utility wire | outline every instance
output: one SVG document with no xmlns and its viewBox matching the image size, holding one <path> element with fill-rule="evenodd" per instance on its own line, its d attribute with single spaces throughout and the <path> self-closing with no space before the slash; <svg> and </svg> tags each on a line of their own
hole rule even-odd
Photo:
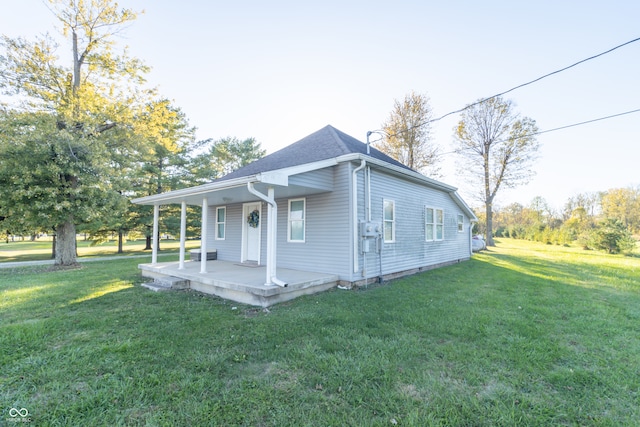
<svg viewBox="0 0 640 427">
<path fill-rule="evenodd" d="M 638 41 L 640 41 L 640 37 L 638 37 L 600 53 L 584 59 L 565 67 L 549 73 L 535 79 L 519 85 L 489 97 L 482 99 L 457 110 L 448 113 L 442 116 L 422 122 L 389 136 L 392 137 L 409 131 L 415 128 L 423 126 L 427 124 L 441 120 L 451 115 L 462 112 L 474 106 L 495 98 L 506 94 L 526 86 L 537 82 L 543 79 L 562 72 L 581 64 L 612 52 L 620 48 Z M 604 118 L 594 120 L 604 120 Z M 545 132 L 550 132 L 554 130 L 550 130 Z M 621 114 L 629 114 L 629 112 Z M 572 124 L 567 127 L 573 126 Z"/>
<path fill-rule="evenodd" d="M 521 136 L 517 139 L 529 137 L 552 132 L 569 128 L 579 126 L 609 119 L 617 117 L 634 113 L 640 112 L 640 108 L 637 109 L 602 117 L 585 121 L 562 126 L 546 130 L 535 132 Z M 453 151 L 439 154 L 440 156 L 442 155 L 458 153 L 461 151 L 459 150 L 455 150 Z M 502 139 L 504 140 L 493 141 L 496 142 L 504 142 L 509 139 Z"/>
<path fill-rule="evenodd" d="M 534 136 L 542 134 L 556 131 L 578 126 L 595 122 L 609 119 L 629 114 L 640 112 L 640 109 L 637 109 L 628 111 L 607 116 L 589 120 L 581 122 L 550 129 L 529 134 L 523 136 L 525 137 L 530 136 Z"/>
</svg>

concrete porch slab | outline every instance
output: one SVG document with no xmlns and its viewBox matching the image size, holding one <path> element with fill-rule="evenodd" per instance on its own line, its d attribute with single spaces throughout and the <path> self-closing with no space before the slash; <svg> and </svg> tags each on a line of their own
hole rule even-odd
<svg viewBox="0 0 640 427">
<path fill-rule="evenodd" d="M 161 279 L 169 276 L 188 280 L 190 289 L 217 296 L 237 302 L 264 307 L 290 300 L 302 295 L 306 295 L 324 291 L 336 286 L 339 279 L 337 275 L 278 268 L 277 277 L 287 283 L 287 287 L 265 285 L 266 268 L 262 266 L 246 266 L 231 262 L 217 260 L 207 262 L 207 273 L 200 273 L 200 262 L 186 261 L 184 270 L 179 269 L 179 262 L 174 262 L 139 265 L 143 276 L 155 279 Z"/>
</svg>

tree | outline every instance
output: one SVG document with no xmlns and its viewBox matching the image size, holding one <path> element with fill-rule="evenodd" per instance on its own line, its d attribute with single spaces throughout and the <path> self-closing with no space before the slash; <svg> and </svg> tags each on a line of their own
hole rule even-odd
<svg viewBox="0 0 640 427">
<path fill-rule="evenodd" d="M 267 153 L 254 138 L 248 138 L 244 140 L 240 140 L 234 137 L 228 137 L 215 141 L 210 139 L 200 142 L 201 145 L 208 147 L 206 152 L 194 157 L 191 161 L 190 170 L 194 184 L 200 184 L 212 181 L 225 175 L 263 157 Z"/>
<path fill-rule="evenodd" d="M 110 172 L 107 167 L 96 162 L 94 158 L 74 144 L 75 138 L 71 131 L 58 129 L 57 118 L 47 113 L 9 112 L 0 116 L 0 195 L 6 206 L 6 214 L 12 226 L 23 231 L 28 230 L 57 231 L 56 243 L 63 239 L 60 225 L 72 215 L 85 221 L 92 221 L 103 212 L 113 212 L 122 197 L 109 189 L 114 178 L 106 178 Z M 75 232 L 70 251 L 75 258 Z M 60 253 L 59 246 L 55 248 L 57 257 Z"/>
<path fill-rule="evenodd" d="M 636 232 L 640 231 L 640 190 L 632 188 L 619 188 L 617 189 L 611 189 L 602 194 L 601 200 L 602 214 L 607 218 L 615 218 L 621 221 L 631 232 Z"/>
<path fill-rule="evenodd" d="M 480 200 L 485 204 L 487 243 L 488 247 L 494 245 L 493 237 L 492 212 L 493 202 L 501 187 L 514 187 L 526 183 L 534 173 L 530 168 L 539 147 L 535 135 L 538 129 L 534 120 L 527 117 L 522 117 L 514 111 L 513 102 L 496 97 L 483 101 L 479 101 L 466 107 L 455 130 L 454 137 L 460 159 L 459 168 L 461 173 L 469 177 L 471 183 L 477 183 Z"/>
<path fill-rule="evenodd" d="M 600 223 L 594 232 L 592 242 L 596 249 L 604 250 L 611 254 L 615 254 L 623 252 L 632 252 L 636 245 L 636 243 L 625 225 L 621 220 L 614 218 L 607 218 Z"/>
<path fill-rule="evenodd" d="M 136 133 L 143 136 L 143 152 L 141 156 L 140 167 L 136 170 L 133 180 L 132 194 L 137 197 L 141 197 L 181 188 L 187 185 L 190 179 L 188 169 L 190 152 L 199 144 L 195 142 L 195 128 L 189 125 L 186 115 L 178 108 L 165 99 L 147 103 L 136 118 Z M 153 210 L 151 206 L 136 205 L 130 206 L 129 227 L 143 226 L 146 239 L 146 250 L 150 250 L 152 241 Z M 166 206 L 163 210 L 163 221 L 171 221 L 172 217 L 181 215 L 176 207 Z M 161 239 L 156 239 L 157 245 Z M 175 215 L 168 215 L 168 211 Z"/>
<path fill-rule="evenodd" d="M 429 122 L 433 115 L 428 96 L 412 92 L 405 96 L 403 101 L 395 100 L 393 109 L 387 121 L 381 125 L 386 135 L 378 142 L 374 144 L 376 148 L 392 157 L 410 168 L 433 177 L 441 177 L 440 166 L 438 161 L 439 147 L 434 144 L 431 139 L 431 130 Z"/>
<path fill-rule="evenodd" d="M 131 125 L 134 107 L 151 94 L 140 90 L 144 73 L 149 70 L 138 60 L 125 53 L 115 54 L 113 36 L 126 24 L 136 18 L 136 13 L 129 9 L 120 8 L 109 0 L 49 0 L 50 8 L 62 25 L 62 33 L 71 44 L 68 66 L 60 65 L 56 52 L 57 44 L 48 36 L 38 37 L 34 42 L 2 36 L 4 55 L 0 56 L 0 87 L 9 95 L 22 95 L 26 102 L 13 108 L 22 112 L 5 117 L 11 139 L 10 155 L 27 160 L 22 164 L 11 161 L 0 165 L 6 179 L 12 167 L 13 179 L 3 181 L 4 194 L 15 193 L 12 202 L 13 207 L 32 218 L 53 228 L 56 234 L 55 265 L 73 265 L 76 261 L 76 224 L 90 221 L 98 215 L 111 209 L 120 196 L 112 184 L 119 178 L 111 172 L 123 170 L 121 162 L 128 159 L 127 152 L 135 150 L 125 128 Z M 26 187 L 25 182 L 33 182 L 36 187 Z"/>
<path fill-rule="evenodd" d="M 569 198 L 565 204 L 563 209 L 562 216 L 565 221 L 574 216 L 574 212 L 577 209 L 581 209 L 582 214 L 589 216 L 591 218 L 595 218 L 600 201 L 601 195 L 597 193 L 582 193 Z"/>
</svg>

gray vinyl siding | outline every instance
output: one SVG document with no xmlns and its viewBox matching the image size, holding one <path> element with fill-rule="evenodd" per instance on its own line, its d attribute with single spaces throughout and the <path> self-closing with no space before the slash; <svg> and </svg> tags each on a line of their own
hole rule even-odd
<svg viewBox="0 0 640 427">
<path fill-rule="evenodd" d="M 455 261 L 468 258 L 470 253 L 469 242 L 469 219 L 447 193 L 389 175 L 375 168 L 371 173 L 371 181 L 372 193 L 371 198 L 372 220 L 383 222 L 383 199 L 393 200 L 395 204 L 395 243 L 382 243 L 382 275 Z M 425 241 L 425 206 L 444 210 L 444 239 L 440 241 Z M 367 263 L 368 277 L 376 276 L 380 270 L 380 257 L 370 256 Z M 457 232 L 457 214 L 464 214 L 464 232 Z"/>
<path fill-rule="evenodd" d="M 289 185 L 295 185 L 327 191 L 332 191 L 334 188 L 334 167 L 330 167 L 293 176 L 289 177 Z"/>
<path fill-rule="evenodd" d="M 216 249 L 218 259 L 228 261 L 239 262 L 241 257 L 242 227 L 242 204 L 228 204 L 230 205 L 210 206 L 208 214 L 207 246 L 208 250 Z M 215 240 L 216 211 L 216 207 L 226 206 L 226 211 L 225 240 Z"/>
<path fill-rule="evenodd" d="M 393 200 L 395 204 L 395 243 L 382 243 L 382 254 L 376 253 L 374 240 L 371 241 L 371 251 L 365 256 L 358 250 L 358 272 L 353 271 L 353 248 L 354 230 L 352 224 L 351 182 L 352 172 L 359 164 L 349 162 L 289 178 L 289 185 L 311 189 L 312 194 L 276 198 L 278 208 L 277 267 L 337 274 L 343 280 L 352 282 L 362 280 L 364 270 L 369 278 L 411 270 L 470 258 L 470 220 L 448 193 L 383 172 L 380 168 L 371 168 L 371 220 L 383 224 L 383 199 Z M 216 206 L 209 206 L 208 247 L 218 249 L 218 259 L 237 262 L 241 259 L 243 216 L 241 203 L 226 205 L 226 231 L 225 240 L 215 240 L 215 218 Z M 305 198 L 305 242 L 287 242 L 289 198 Z M 444 213 L 444 240 L 425 242 L 425 206 L 442 209 Z M 358 221 L 366 221 L 364 172 L 357 172 Z M 261 213 L 261 264 L 266 263 L 267 227 L 267 204 L 263 203 Z M 457 230 L 457 214 L 463 214 L 464 228 L 463 233 Z M 333 191 L 318 192 L 329 188 Z"/>
<path fill-rule="evenodd" d="M 350 215 L 349 164 L 341 164 L 336 166 L 299 175 L 290 179 L 290 184 L 319 189 L 333 188 L 334 190 L 317 194 L 290 197 L 296 199 L 305 197 L 305 243 L 287 242 L 288 220 L 288 202 L 290 198 L 275 198 L 278 207 L 277 252 L 277 267 L 338 274 L 342 277 L 347 277 L 350 267 Z M 218 252 L 218 259 L 235 262 L 239 262 L 241 258 L 242 242 L 242 229 L 245 219 L 242 214 L 242 204 L 225 204 L 227 211 L 225 240 L 215 240 L 215 218 L 216 206 L 210 206 L 208 216 L 208 249 L 216 248 Z M 260 264 L 266 263 L 267 228 L 266 223 L 268 216 L 267 205 L 263 203 L 261 218 L 261 237 Z"/>
<path fill-rule="evenodd" d="M 349 164 L 341 164 L 323 170 L 325 179 L 328 171 L 331 175 L 334 191 L 306 196 L 305 201 L 305 242 L 287 242 L 288 216 L 288 199 L 277 199 L 278 209 L 278 242 L 277 265 L 280 267 L 338 274 L 342 277 L 349 274 L 351 252 L 349 244 L 350 223 L 349 196 Z"/>
</svg>

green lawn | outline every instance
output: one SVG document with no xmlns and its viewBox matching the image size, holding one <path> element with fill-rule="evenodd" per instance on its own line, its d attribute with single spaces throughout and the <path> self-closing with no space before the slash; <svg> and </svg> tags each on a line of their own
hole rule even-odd
<svg viewBox="0 0 640 427">
<path fill-rule="evenodd" d="M 52 243 L 51 238 L 41 238 L 35 241 L 20 241 L 5 243 L 4 241 L 0 242 L 0 263 L 7 262 L 44 260 L 51 259 L 52 249 Z M 88 257 L 105 256 L 112 256 L 117 255 L 117 241 L 111 241 L 93 246 L 91 241 L 86 241 L 80 238 L 77 242 L 77 248 L 78 256 L 82 258 Z M 124 245 L 122 256 L 126 256 L 146 254 L 151 254 L 150 250 L 144 251 L 145 244 L 144 240 L 127 241 Z M 173 240 L 161 240 L 160 246 L 161 250 L 170 251 L 177 251 L 179 248 L 179 241 Z M 186 243 L 186 249 L 197 248 L 200 246 L 200 240 L 188 240 Z"/>
<path fill-rule="evenodd" d="M 141 288 L 136 259 L 94 262 L 76 270 L 48 272 L 42 267 L 0 271 L 0 424 L 13 425 L 10 409 L 26 408 L 33 426 L 111 426 L 124 425 L 175 426 L 232 425 L 261 426 L 528 426 L 636 426 L 640 421 L 640 259 L 505 239 L 493 250 L 472 256 L 473 260 L 359 291 L 331 291 L 262 310 L 190 292 L 154 293 Z"/>
</svg>

